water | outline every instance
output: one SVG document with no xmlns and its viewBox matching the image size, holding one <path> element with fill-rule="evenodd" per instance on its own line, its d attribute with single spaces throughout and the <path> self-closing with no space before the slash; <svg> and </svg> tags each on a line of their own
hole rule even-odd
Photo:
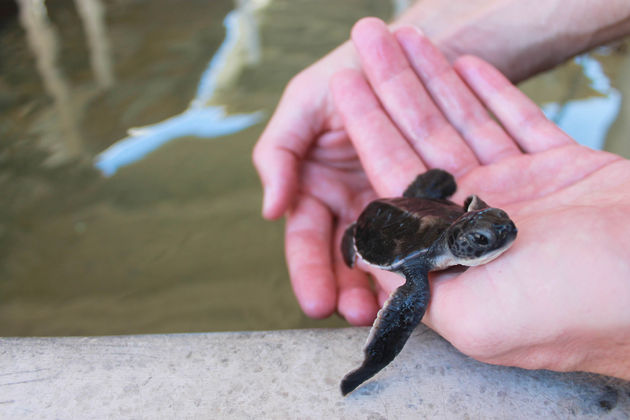
<svg viewBox="0 0 630 420">
<path fill-rule="evenodd" d="M 306 0 L 237 1 L 186 1 L 186 8 L 172 0 L 94 0 L 41 2 L 21 0 L 22 18 L 8 17 L 0 25 L 0 320 L 0 335 L 84 335 L 325 327 L 346 325 L 338 317 L 316 322 L 302 315 L 293 297 L 284 263 L 282 222 L 270 223 L 260 219 L 261 188 L 250 159 L 251 150 L 289 78 L 346 39 L 352 23 L 365 14 L 386 18 L 407 2 Z M 528 93 L 557 113 L 551 117 L 571 119 L 567 104 L 594 97 L 605 98 L 614 88 L 621 98 L 628 96 L 630 65 L 623 43 L 592 55 L 603 67 L 600 75 L 612 81 L 603 90 L 585 75 L 584 64 L 570 63 L 523 86 Z M 604 107 L 601 129 L 595 134 L 606 139 L 606 147 L 623 153 L 629 148 L 622 133 L 627 133 L 628 107 L 621 99 L 614 110 Z M 213 124 L 199 124 L 200 118 Z"/>
</svg>

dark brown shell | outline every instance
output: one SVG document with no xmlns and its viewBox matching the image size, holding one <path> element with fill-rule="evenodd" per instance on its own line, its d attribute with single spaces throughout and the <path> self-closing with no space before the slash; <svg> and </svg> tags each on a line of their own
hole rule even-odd
<svg viewBox="0 0 630 420">
<path fill-rule="evenodd" d="M 367 206 L 357 220 L 355 235 L 355 245 L 357 253 L 367 262 L 373 265 L 381 267 L 392 267 L 412 254 L 416 255 L 428 249 L 454 221 L 464 213 L 463 208 L 448 200 L 403 197 L 401 198 L 383 199 L 374 201 Z"/>
</svg>

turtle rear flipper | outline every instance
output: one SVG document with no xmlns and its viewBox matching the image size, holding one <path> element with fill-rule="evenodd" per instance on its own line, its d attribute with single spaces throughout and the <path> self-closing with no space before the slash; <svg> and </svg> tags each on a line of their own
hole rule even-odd
<svg viewBox="0 0 630 420">
<path fill-rule="evenodd" d="M 440 169 L 432 169 L 417 176 L 415 180 L 410 184 L 402 195 L 409 198 L 414 197 L 418 198 L 439 199 L 445 199 L 453 195 L 457 188 L 454 177 L 449 173 Z"/>
<path fill-rule="evenodd" d="M 401 269 L 406 278 L 406 282 L 394 291 L 379 313 L 369 335 L 364 351 L 365 357 L 361 366 L 345 376 L 341 383 L 341 391 L 343 395 L 347 395 L 390 363 L 402 349 L 415 327 L 420 323 L 429 301 L 428 269 L 423 265 L 416 265 L 405 263 Z"/>
<path fill-rule="evenodd" d="M 356 253 L 354 241 L 354 237 L 356 228 L 356 221 L 348 227 L 344 233 L 341 244 L 341 250 L 344 261 L 348 267 L 352 268 L 356 260 Z"/>
</svg>

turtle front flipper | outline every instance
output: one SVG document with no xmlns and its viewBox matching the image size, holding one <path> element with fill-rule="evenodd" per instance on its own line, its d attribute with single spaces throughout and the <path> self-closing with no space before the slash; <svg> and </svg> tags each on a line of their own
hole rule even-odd
<svg viewBox="0 0 630 420">
<path fill-rule="evenodd" d="M 428 270 L 424 265 L 406 263 L 401 270 L 407 282 L 394 291 L 378 314 L 369 335 L 364 351 L 365 357 L 361 366 L 344 377 L 341 383 L 341 391 L 343 395 L 347 395 L 390 363 L 402 349 L 414 329 L 420 322 L 428 305 L 430 294 L 428 280 Z"/>
<path fill-rule="evenodd" d="M 410 198 L 414 197 L 418 198 L 437 199 L 445 199 L 454 194 L 457 188 L 454 177 L 449 173 L 440 169 L 432 169 L 417 176 L 415 180 L 410 184 L 404 192 L 402 196 Z"/>
</svg>

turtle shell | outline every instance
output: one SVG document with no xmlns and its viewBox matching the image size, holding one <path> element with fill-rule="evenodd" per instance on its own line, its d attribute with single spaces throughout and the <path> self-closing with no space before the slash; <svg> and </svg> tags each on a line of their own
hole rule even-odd
<svg viewBox="0 0 630 420">
<path fill-rule="evenodd" d="M 382 199 L 371 202 L 360 215 L 356 224 L 355 237 L 355 248 L 359 256 L 368 263 L 383 268 L 388 268 L 396 265 L 412 254 L 416 255 L 428 249 L 454 221 L 465 212 L 462 207 L 448 200 L 405 197 L 400 198 Z"/>
</svg>

